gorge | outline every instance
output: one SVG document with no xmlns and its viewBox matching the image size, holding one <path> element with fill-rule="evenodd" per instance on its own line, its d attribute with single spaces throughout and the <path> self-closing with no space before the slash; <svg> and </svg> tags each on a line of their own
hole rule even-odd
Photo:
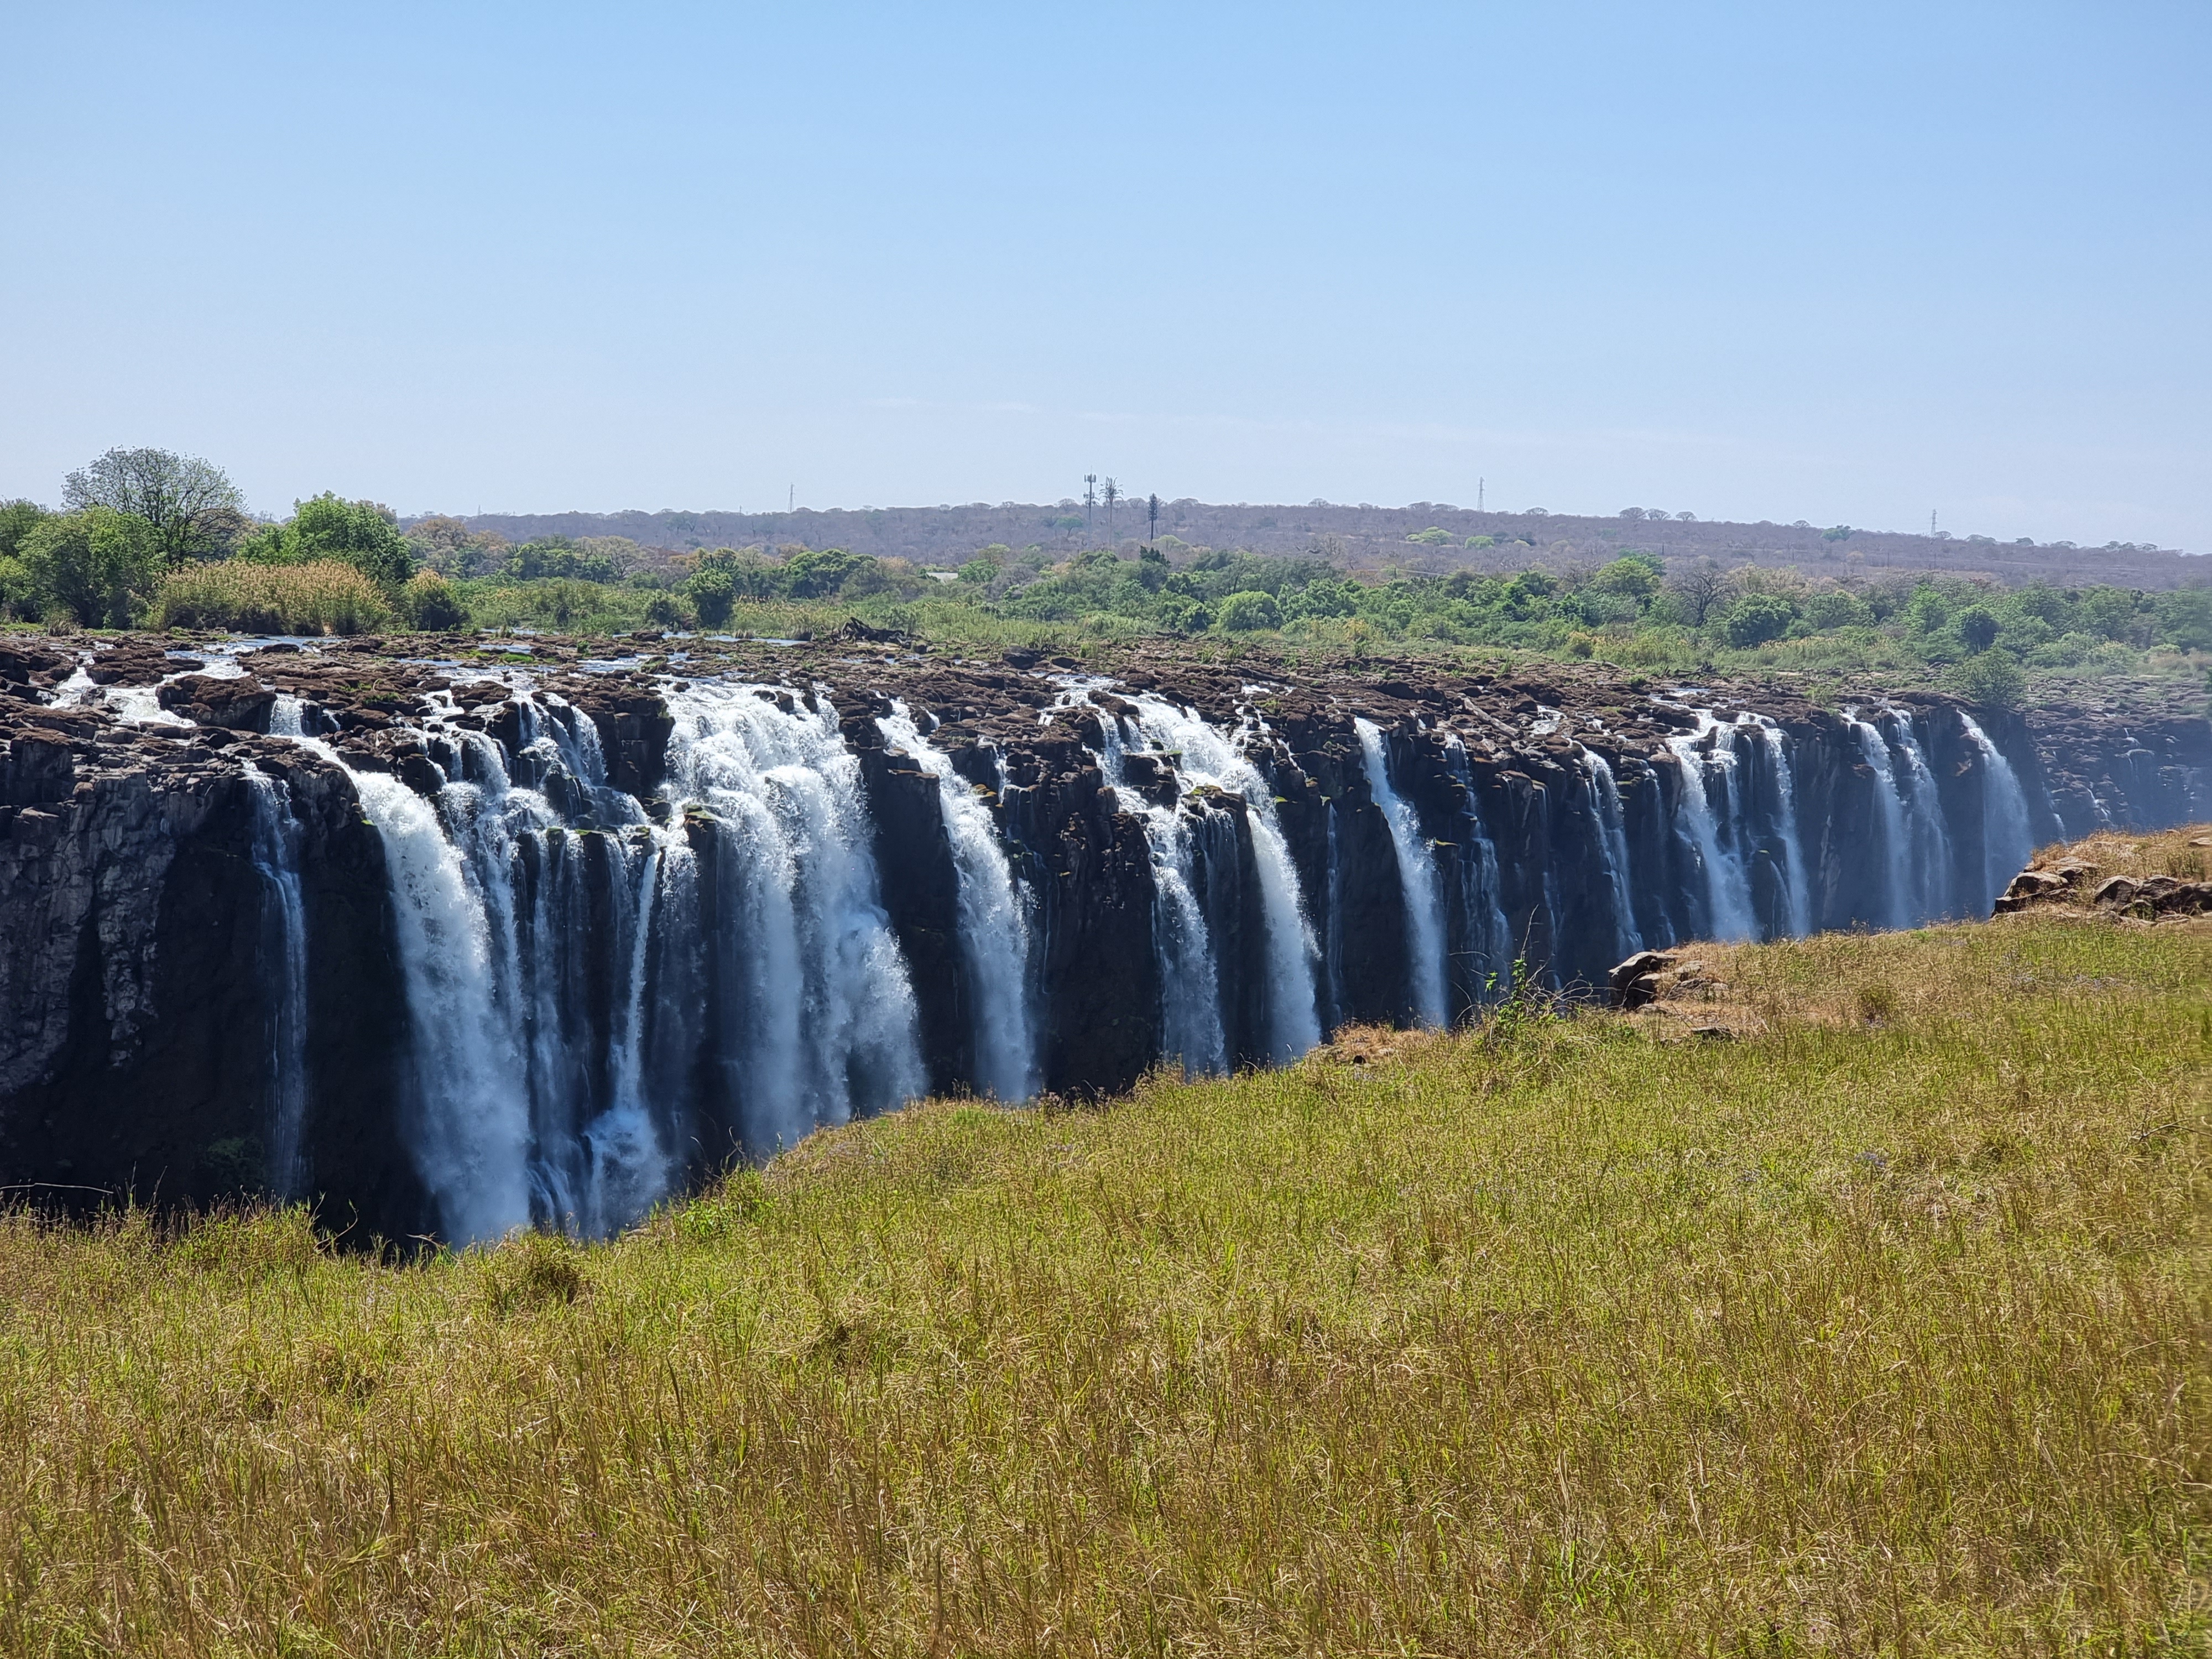
<svg viewBox="0 0 2212 1659">
<path fill-rule="evenodd" d="M 66 1203 L 271 1194 L 316 1202 L 330 1224 L 386 1238 L 486 1239 L 526 1224 L 605 1235 L 714 1170 L 925 1093 L 1080 1097 L 1119 1091 L 1161 1063 L 1201 1073 L 1294 1060 L 1346 1022 L 1445 1024 L 1528 977 L 1572 991 L 1644 947 L 1983 915 L 2039 843 L 2108 825 L 2150 829 L 2212 815 L 2212 730 L 2199 712 L 1976 711 L 1936 694 L 1845 696 L 1829 708 L 1764 686 L 1631 686 L 1566 665 L 1464 673 L 1408 662 L 1291 672 L 1255 655 L 1226 665 L 1133 649 L 1082 662 L 1018 652 L 984 663 L 893 644 L 653 639 L 599 659 L 567 641 L 21 640 L 0 650 L 0 1186 Z"/>
</svg>

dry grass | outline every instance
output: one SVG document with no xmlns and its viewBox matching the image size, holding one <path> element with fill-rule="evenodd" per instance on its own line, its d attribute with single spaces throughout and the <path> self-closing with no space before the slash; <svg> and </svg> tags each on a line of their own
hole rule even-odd
<svg viewBox="0 0 2212 1659">
<path fill-rule="evenodd" d="M 376 585 L 355 568 L 341 562 L 325 560 L 291 565 L 266 565 L 238 561 L 190 566 L 167 578 L 156 597 L 150 624 L 155 628 L 221 629 L 255 634 L 349 635 L 381 629 L 391 622 L 391 612 Z"/>
<path fill-rule="evenodd" d="M 0 1650 L 43 1654 L 2203 1652 L 2208 1635 L 2208 1303 L 2212 935 L 2043 914 L 1987 926 L 1729 951 L 1723 977 L 1763 1026 L 1734 1042 L 1654 1042 L 1653 1022 L 1606 1015 L 1393 1044 L 1217 1084 L 1152 1083 L 1111 1110 L 1051 1115 L 940 1104 L 831 1133 L 607 1247 L 538 1238 L 408 1267 L 332 1253 L 298 1214 L 227 1217 L 167 1236 L 140 1215 L 86 1231 L 0 1223 Z"/>
<path fill-rule="evenodd" d="M 2153 835 L 2108 831 L 2073 843 L 2059 843 L 2039 849 L 2029 863 L 2030 869 L 2045 869 L 2070 860 L 2094 866 L 2100 878 L 2120 874 L 2139 881 L 2162 874 L 2189 882 L 2212 878 L 2212 826 L 2202 823 Z M 2094 879 L 2079 884 L 2076 899 L 2085 899 L 2096 883 Z"/>
</svg>

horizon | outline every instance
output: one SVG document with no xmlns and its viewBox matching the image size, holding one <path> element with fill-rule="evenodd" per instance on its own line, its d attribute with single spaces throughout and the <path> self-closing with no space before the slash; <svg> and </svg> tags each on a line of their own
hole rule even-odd
<svg viewBox="0 0 2212 1659">
<path fill-rule="evenodd" d="M 933 498 L 1059 500 L 1091 469 L 1215 501 L 1473 500 L 1609 514 L 1631 501 L 1738 522 L 1925 524 L 1996 538 L 2212 547 L 2212 341 L 2198 276 L 2212 247 L 2211 14 L 2174 0 L 2092 13 L 2045 3 L 1780 15 L 1740 5 L 1344 9 L 1130 9 L 1105 37 L 1082 19 L 975 4 L 926 16 L 860 4 L 805 12 L 406 8 L 356 16 L 239 3 L 176 15 L 98 3 L 0 24 L 21 75 L 0 117 L 0 176 L 21 223 L 79 228 L 0 271 L 12 343 L 0 412 L 0 495 L 51 500 L 63 473 L 112 446 L 152 445 L 214 459 L 264 512 L 327 489 L 410 513 L 500 501 L 721 499 L 733 511 Z"/>
</svg>

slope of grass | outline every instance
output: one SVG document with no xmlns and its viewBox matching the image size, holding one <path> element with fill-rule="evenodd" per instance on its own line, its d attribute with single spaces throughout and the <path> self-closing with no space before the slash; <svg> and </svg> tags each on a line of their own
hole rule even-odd
<svg viewBox="0 0 2212 1659">
<path fill-rule="evenodd" d="M 1192 1085 L 1158 1080 L 1100 1113 L 1009 1112 L 945 1103 L 830 1133 L 604 1247 L 537 1238 L 406 1267 L 331 1251 L 299 1213 L 234 1216 L 167 1233 L 140 1215 L 85 1231 L 0 1224 L 0 1650 L 43 1653 L 2203 1652 L 2212 1619 L 2208 1565 L 2207 1228 L 2212 929 L 2027 915 L 1986 926 L 1716 952 L 1715 970 L 1759 1020 L 1735 1041 L 1677 1038 L 1679 1019 L 1516 1018 L 1453 1037 L 1369 1035 L 1285 1072 Z"/>
</svg>

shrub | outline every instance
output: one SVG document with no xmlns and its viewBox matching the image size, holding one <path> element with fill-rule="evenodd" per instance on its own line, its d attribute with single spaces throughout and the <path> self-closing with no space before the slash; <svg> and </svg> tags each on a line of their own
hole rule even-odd
<svg viewBox="0 0 2212 1659">
<path fill-rule="evenodd" d="M 400 596 L 401 611 L 413 628 L 423 631 L 442 631 L 459 628 L 466 622 L 466 611 L 456 590 L 443 576 L 426 568 L 416 572 L 403 586 Z"/>
<path fill-rule="evenodd" d="M 154 627 L 226 629 L 246 633 L 325 634 L 348 635 L 380 629 L 390 622 L 390 611 L 375 584 L 351 564 L 334 560 L 319 560 L 300 564 L 273 565 L 237 562 L 189 567 L 171 576 L 161 586 L 154 604 Z"/>
<path fill-rule="evenodd" d="M 1871 626 L 1875 619 L 1870 606 L 1860 597 L 1838 588 L 1815 592 L 1805 599 L 1802 614 L 1808 624 L 1816 630 L 1826 631 L 1839 628 Z"/>
<path fill-rule="evenodd" d="M 1947 670 L 1942 678 L 1945 688 L 1968 702 L 1987 708 L 2007 711 L 2017 708 L 2024 699 L 2027 687 L 2026 678 L 2019 665 L 2006 653 L 1986 651 Z"/>
<path fill-rule="evenodd" d="M 1273 595 L 1262 591 L 1247 591 L 1229 594 L 1221 603 L 1218 617 L 1218 624 L 1224 631 L 1239 632 L 1279 628 L 1281 621 L 1280 610 Z"/>
<path fill-rule="evenodd" d="M 1750 594 L 1739 600 L 1724 613 L 1720 622 L 1723 634 L 1730 646 L 1745 648 L 1765 643 L 1784 635 L 1796 620 L 1796 610 L 1788 601 L 1770 594 Z"/>
<path fill-rule="evenodd" d="M 1986 651 L 1995 643 L 2000 627 L 1997 617 L 1984 605 L 1974 605 L 1960 612 L 1956 620 L 1956 626 L 1961 641 L 1970 653 L 1978 654 Z"/>
<path fill-rule="evenodd" d="M 689 597 L 702 625 L 720 628 L 727 623 L 737 597 L 736 582 L 731 570 L 718 566 L 701 568 L 684 584 L 684 592 Z"/>
</svg>

